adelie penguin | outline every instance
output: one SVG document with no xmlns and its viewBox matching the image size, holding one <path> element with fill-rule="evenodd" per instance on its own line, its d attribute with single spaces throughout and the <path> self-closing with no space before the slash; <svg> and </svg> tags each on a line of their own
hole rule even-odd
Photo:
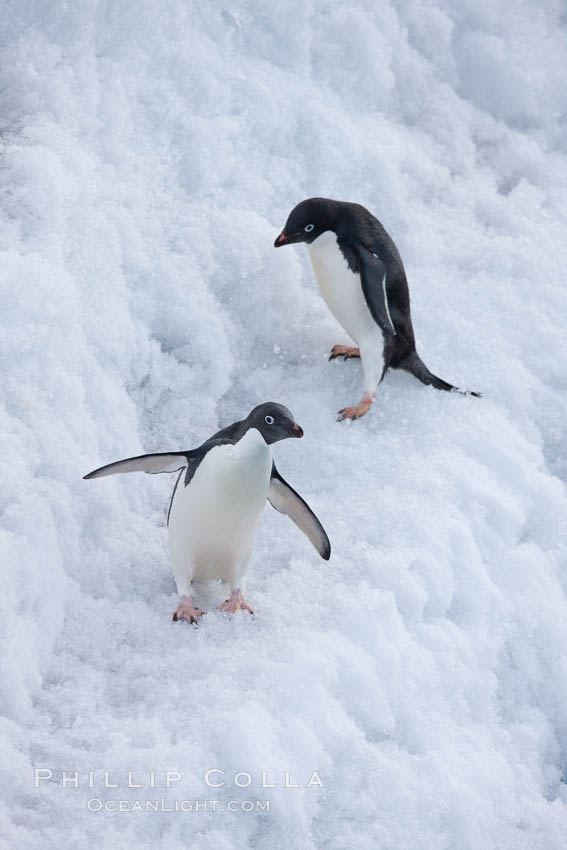
<svg viewBox="0 0 567 850">
<path fill-rule="evenodd" d="M 185 451 L 142 455 L 106 465 L 84 476 L 89 479 L 137 471 L 152 473 L 180 472 L 175 485 L 168 513 L 168 525 L 172 570 L 177 586 L 180 601 L 172 619 L 196 623 L 203 612 L 194 605 L 191 594 L 191 582 L 208 582 L 218 578 L 229 584 L 230 596 L 220 607 L 222 611 L 232 613 L 238 610 L 252 611 L 243 596 L 257 527 L 267 499 L 275 509 L 288 515 L 305 534 L 323 559 L 329 560 L 331 549 L 326 532 L 307 504 L 279 473 L 272 458 L 273 444 L 283 439 L 303 437 L 303 432 L 288 409 L 276 403 L 264 403 L 254 408 L 247 417 L 217 432 L 197 448 Z"/>
<path fill-rule="evenodd" d="M 469 394 L 431 373 L 417 354 L 410 312 L 409 291 L 403 264 L 397 248 L 379 221 L 362 205 L 323 198 L 312 198 L 299 203 L 291 212 L 283 230 L 274 243 L 275 247 L 302 242 L 306 243 L 319 287 L 330 310 L 358 347 L 334 345 L 328 359 L 361 357 L 364 378 L 364 394 L 359 404 L 339 410 L 339 420 L 360 418 L 368 411 L 374 400 L 378 386 L 390 368 L 401 369 L 411 373 L 423 383 L 442 390 Z"/>
</svg>

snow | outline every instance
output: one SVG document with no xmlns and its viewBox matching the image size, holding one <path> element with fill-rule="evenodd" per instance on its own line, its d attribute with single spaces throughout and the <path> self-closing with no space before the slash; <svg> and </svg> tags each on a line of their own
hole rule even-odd
<svg viewBox="0 0 567 850">
<path fill-rule="evenodd" d="M 558 0 L 422 0 L 264 3 L 242 0 L 227 5 L 176 0 L 66 3 L 61 0 L 7 0 L 1 25 L 2 365 L 1 427 L 3 438 L 1 621 L 1 848 L 257 848 L 275 850 L 563 848 L 567 829 L 567 609 L 565 581 L 567 350 L 564 340 L 567 205 L 565 19 Z M 289 406 L 306 437 L 275 446 L 278 469 L 311 504 L 332 538 L 332 559 L 323 563 L 289 520 L 266 508 L 246 591 L 258 617 L 223 618 L 213 607 L 224 598 L 216 585 L 201 590 L 196 601 L 211 610 L 196 629 L 170 622 L 176 596 L 167 561 L 165 517 L 173 477 L 132 475 L 85 483 L 80 476 L 99 465 L 137 453 L 189 448 L 267 399 Z M 434 392 L 403 373 L 388 375 L 370 415 L 352 425 L 334 423 L 336 411 L 360 398 L 360 364 L 326 361 L 331 345 L 348 341 L 320 298 L 304 247 L 273 250 L 273 242 L 295 202 L 314 194 L 361 202 L 380 218 L 399 246 L 408 273 L 419 352 L 439 376 L 484 394 L 482 401 Z M 87 801 L 161 799 L 270 801 L 270 811 L 89 812 Z M 203 778 L 208 769 L 224 770 L 225 787 L 211 789 Z M 79 787 L 62 786 L 61 771 L 79 771 Z M 34 768 L 52 769 L 53 777 L 34 788 Z M 252 776 L 249 788 L 233 785 L 239 770 Z M 166 770 L 184 774 L 167 789 Z M 315 770 L 325 786 L 306 787 Z M 143 789 L 127 788 L 127 770 Z M 118 789 L 103 788 L 105 770 Z M 285 771 L 300 788 L 285 788 Z"/>
</svg>

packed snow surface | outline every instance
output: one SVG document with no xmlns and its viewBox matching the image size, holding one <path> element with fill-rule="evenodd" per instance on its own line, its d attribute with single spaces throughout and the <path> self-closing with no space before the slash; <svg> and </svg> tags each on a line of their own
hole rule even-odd
<svg viewBox="0 0 567 850">
<path fill-rule="evenodd" d="M 567 834 L 567 604 L 565 595 L 567 302 L 566 27 L 560 0 L 310 0 L 209 2 L 185 0 L 4 0 L 1 30 L 2 378 L 1 747 L 0 845 L 3 849 L 200 850 L 469 850 L 560 850 Z M 332 538 L 333 558 L 325 564 L 289 520 L 266 507 L 246 591 L 257 616 L 224 617 L 214 609 L 225 596 L 216 584 L 199 591 L 195 600 L 210 611 L 197 628 L 170 621 L 177 599 L 168 563 L 165 517 L 174 477 L 137 474 L 86 482 L 80 477 L 95 467 L 133 454 L 190 448 L 266 399 L 290 406 L 306 437 L 275 446 L 278 469 L 314 508 Z M 436 392 L 403 373 L 389 374 L 369 415 L 353 424 L 335 422 L 336 410 L 361 398 L 360 363 L 326 362 L 332 344 L 349 342 L 320 297 L 304 246 L 273 249 L 273 241 L 295 203 L 314 194 L 359 202 L 371 209 L 392 233 L 406 264 L 419 352 L 430 369 L 451 382 L 483 393 L 483 400 Z M 113 802 L 164 799 L 161 812 L 111 811 Z M 166 811 L 182 801 L 221 801 L 216 810 Z M 34 767 L 53 773 L 34 789 Z M 166 789 L 167 770 L 183 776 Z M 79 780 L 63 787 L 61 770 Z"/>
</svg>

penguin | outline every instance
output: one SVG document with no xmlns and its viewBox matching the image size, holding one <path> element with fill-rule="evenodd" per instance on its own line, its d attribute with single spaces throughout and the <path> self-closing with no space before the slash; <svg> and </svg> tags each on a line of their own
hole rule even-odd
<svg viewBox="0 0 567 850">
<path fill-rule="evenodd" d="M 303 431 L 287 408 L 277 403 L 264 403 L 255 407 L 244 420 L 237 421 L 215 433 L 199 447 L 187 451 L 147 454 L 118 461 L 99 468 L 83 476 L 88 480 L 115 474 L 142 471 L 150 474 L 179 472 L 168 510 L 168 530 L 172 570 L 180 599 L 172 619 L 196 623 L 205 612 L 194 606 L 190 586 L 192 581 L 203 583 L 220 578 L 230 586 L 230 597 L 218 608 L 227 614 L 242 610 L 254 613 L 243 597 L 256 532 L 266 500 L 278 511 L 287 515 L 308 538 L 323 559 L 329 560 L 331 552 L 330 542 L 322 525 L 306 503 L 279 473 L 273 460 L 273 444 L 287 438 L 302 438 Z"/>
<path fill-rule="evenodd" d="M 377 388 L 390 368 L 404 370 L 411 373 L 423 383 L 442 390 L 480 397 L 480 393 L 463 391 L 430 372 L 417 353 L 410 311 L 409 291 L 403 264 L 396 246 L 379 221 L 365 208 L 358 204 L 322 198 L 311 198 L 301 202 L 290 213 L 284 228 L 274 243 L 275 248 L 305 241 L 320 289 L 329 309 L 357 346 L 334 345 L 330 353 L 329 360 L 339 357 L 361 359 L 364 378 L 364 393 L 359 404 L 338 411 L 338 421 L 360 418 L 367 413 L 375 398 Z"/>
</svg>

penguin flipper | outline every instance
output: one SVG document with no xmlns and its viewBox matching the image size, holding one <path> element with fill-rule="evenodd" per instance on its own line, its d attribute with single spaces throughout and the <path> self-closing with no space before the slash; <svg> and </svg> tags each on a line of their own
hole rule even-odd
<svg viewBox="0 0 567 850">
<path fill-rule="evenodd" d="M 274 509 L 287 515 L 308 538 L 323 559 L 329 560 L 331 552 L 331 546 L 327 535 L 319 520 L 299 494 L 287 483 L 279 473 L 275 465 L 273 463 L 269 489 L 267 498 Z"/>
<path fill-rule="evenodd" d="M 362 291 L 370 313 L 385 335 L 395 335 L 396 331 L 390 313 L 386 288 L 386 266 L 377 254 L 368 249 L 360 239 L 352 236 L 341 237 L 337 240 L 340 248 L 350 269 L 360 274 Z"/>
<path fill-rule="evenodd" d="M 172 452 L 168 453 L 160 453 L 148 454 L 125 459 L 100 467 L 82 477 L 87 480 L 115 474 L 141 471 L 152 474 L 175 472 L 187 466 L 192 452 Z"/>
</svg>

